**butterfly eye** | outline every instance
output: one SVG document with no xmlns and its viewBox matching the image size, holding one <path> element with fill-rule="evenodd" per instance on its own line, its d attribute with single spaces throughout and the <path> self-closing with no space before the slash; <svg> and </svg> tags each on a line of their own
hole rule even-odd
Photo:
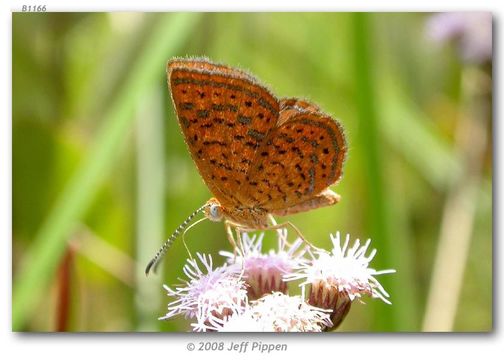
<svg viewBox="0 0 504 360">
<path fill-rule="evenodd" d="M 210 220 L 215 221 L 220 221 L 222 218 L 222 213 L 219 205 L 214 204 L 212 205 L 211 205 L 209 210 Z"/>
</svg>

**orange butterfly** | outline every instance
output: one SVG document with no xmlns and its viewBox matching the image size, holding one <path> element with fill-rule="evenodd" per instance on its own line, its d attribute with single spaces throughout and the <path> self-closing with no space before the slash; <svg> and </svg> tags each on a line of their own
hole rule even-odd
<svg viewBox="0 0 504 360">
<path fill-rule="evenodd" d="M 223 221 L 231 243 L 236 246 L 231 229 L 236 228 L 237 233 L 261 229 L 278 229 L 289 225 L 299 232 L 291 222 L 276 224 L 273 215 L 283 216 L 335 204 L 340 200 L 340 196 L 328 188 L 340 179 L 347 148 L 342 126 L 332 118 L 320 111 L 319 107 L 304 100 L 292 99 L 278 99 L 264 86 L 246 72 L 223 65 L 216 64 L 206 59 L 183 59 L 177 58 L 170 61 L 167 66 L 168 81 L 180 126 L 190 153 L 204 181 L 214 196 L 207 203 L 192 214 L 181 224 L 164 244 L 146 268 L 146 273 L 157 264 L 173 241 L 198 213 L 204 212 L 205 217 L 213 221 Z"/>
</svg>

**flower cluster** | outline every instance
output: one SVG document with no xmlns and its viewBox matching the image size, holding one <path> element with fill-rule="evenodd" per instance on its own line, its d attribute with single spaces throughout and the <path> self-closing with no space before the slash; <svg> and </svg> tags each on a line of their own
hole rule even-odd
<svg viewBox="0 0 504 360">
<path fill-rule="evenodd" d="M 461 58 L 466 62 L 479 64 L 492 59 L 492 14 L 485 12 L 452 12 L 448 13 L 439 13 L 432 16 L 428 19 L 426 26 L 426 32 L 429 39 L 438 44 L 442 45 L 448 42 L 454 42 L 458 47 Z"/>
<path fill-rule="evenodd" d="M 377 298 L 390 305 L 389 296 L 374 276 L 395 272 L 395 270 L 376 271 L 368 266 L 376 253 L 374 249 L 366 256 L 370 243 L 369 239 L 362 247 L 358 239 L 350 248 L 350 237 L 346 236 L 345 243 L 341 244 L 339 233 L 330 236 L 334 247 L 330 252 L 321 249 L 311 250 L 300 238 L 291 244 L 287 241 L 286 229 L 279 232 L 277 249 L 265 253 L 262 249 L 263 234 L 257 237 L 244 234 L 239 247 L 234 253 L 221 251 L 227 262 L 221 267 L 213 268 L 212 257 L 198 254 L 197 258 L 203 266 L 203 270 L 196 259 L 189 259 L 183 270 L 188 279 L 174 289 L 165 285 L 168 295 L 175 300 L 168 304 L 168 313 L 159 319 L 166 320 L 180 314 L 195 320 L 191 325 L 194 331 L 251 332 L 316 332 L 332 330 L 339 326 L 349 311 L 353 301 L 365 295 L 373 298 Z M 301 296 L 289 296 L 289 284 L 295 281 L 300 282 Z"/>
</svg>

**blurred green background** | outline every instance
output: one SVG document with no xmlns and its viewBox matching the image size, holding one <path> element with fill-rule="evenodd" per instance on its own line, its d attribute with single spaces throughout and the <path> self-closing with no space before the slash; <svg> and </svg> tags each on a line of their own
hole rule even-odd
<svg viewBox="0 0 504 360">
<path fill-rule="evenodd" d="M 397 274 L 378 277 L 391 296 L 392 306 L 368 298 L 365 304 L 355 303 L 339 331 L 484 331 L 492 330 L 492 60 L 475 63 L 462 60 L 456 43 L 436 43 L 425 35 L 430 14 L 272 13 L 184 13 L 162 14 L 124 13 L 13 13 L 12 34 L 13 241 L 13 330 L 23 331 L 187 331 L 188 320 L 158 321 L 165 313 L 168 300 L 161 285 L 176 283 L 187 255 L 181 241 L 175 242 L 165 259 L 159 276 L 144 277 L 143 268 L 165 238 L 193 211 L 211 197 L 190 158 L 176 120 L 166 82 L 165 64 L 172 56 L 207 56 L 215 61 L 248 69 L 271 88 L 278 97 L 307 97 L 342 122 L 350 145 L 342 181 L 332 189 L 343 196 L 338 205 L 288 217 L 312 243 L 329 249 L 329 233 L 340 231 L 365 241 L 369 237 L 378 254 L 370 265 L 377 269 L 396 268 Z M 206 221 L 189 231 L 187 239 L 190 250 L 212 254 L 217 265 L 223 262 L 217 251 L 230 248 L 222 225 Z M 267 234 L 267 245 L 273 245 L 274 234 Z"/>
</svg>

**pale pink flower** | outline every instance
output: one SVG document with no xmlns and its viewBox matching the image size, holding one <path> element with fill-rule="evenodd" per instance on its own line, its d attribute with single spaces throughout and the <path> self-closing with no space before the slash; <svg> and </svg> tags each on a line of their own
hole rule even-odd
<svg viewBox="0 0 504 360">
<path fill-rule="evenodd" d="M 351 304 L 354 299 L 359 299 L 364 295 L 377 298 L 390 305 L 389 295 L 374 276 L 396 272 L 392 269 L 378 271 L 368 266 L 376 254 L 375 248 L 366 256 L 370 243 L 370 238 L 362 247 L 358 238 L 352 247 L 349 247 L 350 238 L 348 234 L 342 247 L 339 232 L 335 236 L 331 236 L 333 247 L 332 251 L 318 250 L 312 255 L 312 261 L 306 261 L 297 267 L 293 273 L 283 276 L 286 281 L 302 280 L 301 285 L 304 295 L 309 285 L 308 303 L 326 309 L 330 309 L 334 312 L 331 317 L 335 327 L 339 325 L 350 309 Z"/>
<path fill-rule="evenodd" d="M 451 40 L 457 44 L 461 56 L 464 61 L 477 63 L 481 63 L 492 58 L 492 14 L 488 12 L 449 12 L 445 13 L 439 13 L 431 16 L 427 22 L 426 27 L 427 36 L 435 42 L 439 44 L 444 44 Z"/>
<path fill-rule="evenodd" d="M 242 235 L 241 249 L 243 249 L 243 255 L 239 252 L 235 254 L 231 252 L 221 251 L 220 254 L 226 257 L 228 264 L 236 266 L 243 269 L 244 278 L 248 286 L 248 292 L 249 300 L 254 300 L 276 291 L 287 293 L 287 283 L 283 280 L 283 276 L 291 272 L 292 269 L 300 265 L 306 252 L 306 245 L 302 247 L 303 241 L 298 238 L 291 246 L 287 241 L 287 231 L 283 230 L 279 232 L 278 243 L 278 250 L 271 249 L 266 254 L 262 249 L 263 232 L 257 238 L 255 235 L 251 237 L 246 233 Z"/>
<path fill-rule="evenodd" d="M 327 327 L 331 327 L 330 311 L 318 308 L 308 304 L 299 296 L 289 296 L 279 292 L 275 292 L 264 296 L 260 300 L 251 301 L 245 312 L 239 314 L 235 314 L 226 319 L 214 321 L 215 329 L 220 332 L 321 332 Z"/>
<path fill-rule="evenodd" d="M 197 322 L 192 324 L 195 331 L 206 331 L 209 323 L 214 319 L 224 318 L 237 313 L 244 311 L 247 301 L 247 293 L 245 284 L 238 269 L 225 266 L 213 269 L 211 256 L 206 256 L 198 253 L 197 257 L 205 269 L 201 270 L 196 259 L 188 259 L 183 271 L 189 280 L 182 280 L 184 285 L 180 285 L 172 289 L 164 284 L 164 286 L 169 296 L 176 299 L 168 304 L 168 311 L 166 315 L 160 318 L 160 320 L 165 320 L 177 315 L 182 314 L 187 318 L 195 318 Z"/>
</svg>

